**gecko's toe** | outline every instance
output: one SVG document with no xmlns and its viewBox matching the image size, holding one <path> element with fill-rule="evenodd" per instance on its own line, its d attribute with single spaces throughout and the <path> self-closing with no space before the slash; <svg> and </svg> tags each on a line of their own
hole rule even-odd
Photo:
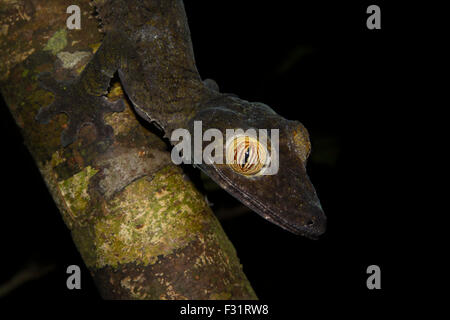
<svg viewBox="0 0 450 320">
<path fill-rule="evenodd" d="M 105 97 L 103 97 L 102 107 L 104 108 L 105 112 L 120 112 L 124 111 L 125 107 L 125 103 L 124 103 L 123 99 L 121 99 L 114 101 L 110 101 Z"/>
<path fill-rule="evenodd" d="M 43 107 L 41 107 L 35 117 L 35 119 L 38 123 L 43 124 L 48 124 L 53 117 L 59 113 L 63 112 L 62 110 L 61 112 L 62 106 L 56 101 L 54 101 L 54 102 L 47 106 Z"/>
<path fill-rule="evenodd" d="M 95 127 L 98 140 L 105 141 L 110 141 L 112 140 L 114 136 L 114 132 L 112 127 L 111 126 L 104 123 L 103 120 L 97 119 L 99 120 L 94 120 L 93 124 Z"/>
<path fill-rule="evenodd" d="M 61 133 L 61 144 L 65 147 L 77 140 L 80 128 L 86 125 L 93 125 L 96 131 L 96 141 L 107 141 L 108 145 L 114 136 L 112 127 L 104 123 L 104 117 L 105 113 L 116 112 L 122 112 L 125 108 L 125 104 L 123 100 L 111 101 L 104 96 L 91 95 L 85 92 L 80 83 L 76 81 L 57 82 L 50 73 L 44 73 L 39 76 L 39 85 L 45 89 L 54 93 L 55 97 L 53 103 L 40 109 L 35 118 L 40 124 L 47 124 L 56 115 L 60 113 L 65 113 L 69 119 L 68 127 Z"/>
<path fill-rule="evenodd" d="M 97 141 L 111 141 L 114 135 L 113 128 L 109 125 L 104 124 L 102 121 L 98 121 L 94 120 L 93 122 L 83 122 L 85 123 L 77 122 L 69 122 L 69 126 L 62 132 L 61 137 L 61 143 L 63 147 L 70 145 L 78 139 L 80 129 L 86 125 L 93 125 L 96 131 Z"/>
<path fill-rule="evenodd" d="M 56 80 L 54 78 L 51 73 L 47 72 L 45 72 L 38 75 L 38 85 L 42 88 L 48 91 L 55 93 L 59 93 L 63 90 L 63 86 Z"/>
<path fill-rule="evenodd" d="M 64 130 L 63 131 L 61 135 L 61 143 L 64 148 L 74 142 L 77 138 L 79 129 L 78 125 L 72 122 L 69 122 L 68 127 Z"/>
</svg>

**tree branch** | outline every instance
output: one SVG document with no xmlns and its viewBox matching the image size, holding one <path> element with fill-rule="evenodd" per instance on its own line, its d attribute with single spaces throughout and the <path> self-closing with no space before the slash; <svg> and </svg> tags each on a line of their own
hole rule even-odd
<svg viewBox="0 0 450 320">
<path fill-rule="evenodd" d="M 140 125 L 129 105 L 125 112 L 105 115 L 105 121 L 114 128 L 115 142 L 109 146 L 97 143 L 95 130 L 90 125 L 83 128 L 77 141 L 68 147 L 61 148 L 60 135 L 68 120 L 62 113 L 46 125 L 38 124 L 34 119 L 39 108 L 52 102 L 53 95 L 37 85 L 37 76 L 44 71 L 52 72 L 57 80 L 78 75 L 100 44 L 101 37 L 88 0 L 77 1 L 82 13 L 82 30 L 66 30 L 66 9 L 72 2 L 62 0 L 52 1 L 6 0 L 0 4 L 0 84 L 2 94 L 57 205 L 77 247 L 92 275 L 102 296 L 109 299 L 257 299 L 243 272 L 234 248 L 201 195 L 178 167 L 172 164 L 164 142 Z M 124 99 L 120 85 L 116 83 L 109 94 L 109 99 Z"/>
</svg>

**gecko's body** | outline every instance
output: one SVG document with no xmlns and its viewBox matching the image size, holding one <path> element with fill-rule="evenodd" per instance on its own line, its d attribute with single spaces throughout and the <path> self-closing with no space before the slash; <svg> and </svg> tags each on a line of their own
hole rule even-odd
<svg viewBox="0 0 450 320">
<path fill-rule="evenodd" d="M 95 126 L 98 140 L 113 140 L 113 130 L 103 122 L 103 113 L 121 111 L 124 106 L 120 103 L 111 103 L 105 97 L 111 79 L 117 71 L 122 84 L 137 113 L 147 121 L 157 123 L 164 131 L 167 138 L 176 128 L 186 128 L 192 133 L 193 121 L 202 121 L 203 130 L 216 127 L 225 135 L 225 129 L 279 129 L 279 172 L 274 175 L 241 175 L 228 165 L 202 164 L 198 166 L 222 187 L 245 204 L 270 221 L 292 232 L 314 238 L 324 232 L 326 219 L 314 189 L 307 176 L 305 166 L 310 150 L 310 145 L 307 130 L 298 122 L 284 119 L 264 104 L 245 101 L 233 96 L 219 93 L 210 82 L 203 82 L 196 68 L 189 30 L 182 0 L 96 0 L 95 4 L 106 33 L 104 42 L 78 79 L 70 83 L 58 83 L 49 76 L 44 76 L 40 79 L 45 87 L 56 94 L 55 103 L 41 109 L 37 116 L 38 120 L 44 123 L 49 121 L 55 114 L 63 112 L 69 116 L 69 126 L 62 134 L 62 143 L 65 147 L 76 139 L 80 128 L 87 123 Z"/>
</svg>

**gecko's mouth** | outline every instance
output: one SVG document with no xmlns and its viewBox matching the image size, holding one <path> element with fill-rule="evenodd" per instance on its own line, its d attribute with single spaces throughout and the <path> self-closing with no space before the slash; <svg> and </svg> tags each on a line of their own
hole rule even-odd
<svg viewBox="0 0 450 320">
<path fill-rule="evenodd" d="M 292 224 L 285 220 L 281 217 L 277 215 L 269 215 L 272 222 L 289 231 L 295 234 L 302 235 L 312 239 L 316 239 L 323 234 L 326 230 L 326 219 L 324 213 L 320 207 L 312 207 L 307 210 L 316 211 L 310 214 L 319 218 L 313 218 L 307 222 L 304 226 L 300 226 Z"/>
<path fill-rule="evenodd" d="M 269 221 L 292 233 L 306 237 L 315 240 L 326 231 L 326 218 L 321 208 L 317 206 L 312 206 L 306 210 L 310 211 L 309 215 L 315 216 L 302 225 L 289 221 L 284 217 L 283 212 L 277 213 L 267 206 L 254 199 L 244 198 L 240 197 L 239 199 L 248 207 Z M 236 197 L 238 193 L 241 197 L 243 193 L 237 190 L 229 191 L 229 193 Z"/>
<path fill-rule="evenodd" d="M 272 209 L 273 203 L 269 201 L 268 204 L 265 204 L 254 196 L 242 189 L 235 187 L 228 177 L 219 170 L 213 170 L 217 175 L 213 174 L 202 165 L 200 167 L 204 172 L 229 193 L 255 212 L 267 220 L 294 234 L 304 236 L 311 239 L 316 239 L 326 231 L 326 217 L 318 201 L 308 205 L 305 204 L 301 206 L 301 210 L 289 211 L 279 210 L 278 212 Z"/>
</svg>

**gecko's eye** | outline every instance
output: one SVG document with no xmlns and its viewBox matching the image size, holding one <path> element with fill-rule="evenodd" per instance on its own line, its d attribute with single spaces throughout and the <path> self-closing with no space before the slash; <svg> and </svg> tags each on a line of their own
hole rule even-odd
<svg viewBox="0 0 450 320">
<path fill-rule="evenodd" d="M 265 166 L 268 159 L 268 153 L 266 147 L 256 139 L 254 137 L 242 135 L 233 138 L 228 141 L 226 147 L 227 164 L 237 173 L 247 176 L 251 176 L 260 173 L 264 166 Z"/>
</svg>

